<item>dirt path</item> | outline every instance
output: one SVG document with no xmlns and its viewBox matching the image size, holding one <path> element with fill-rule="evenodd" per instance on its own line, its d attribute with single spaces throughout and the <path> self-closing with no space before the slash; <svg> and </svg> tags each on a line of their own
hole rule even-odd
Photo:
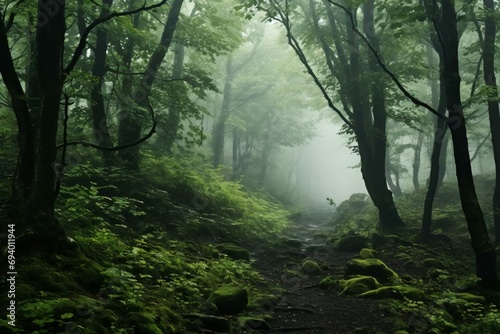
<svg viewBox="0 0 500 334">
<path fill-rule="evenodd" d="M 328 243 L 324 232 L 329 232 L 332 228 L 327 223 L 333 213 L 325 210 L 314 210 L 302 215 L 299 221 L 291 226 L 287 232 L 288 244 L 274 250 L 258 251 L 256 255 L 257 261 L 256 266 L 271 286 L 281 287 L 286 290 L 279 302 L 272 307 L 273 320 L 269 322 L 271 329 L 270 333 L 311 333 L 332 334 L 355 333 L 391 333 L 388 320 L 376 301 L 358 299 L 338 294 L 337 290 L 331 289 L 323 290 L 318 287 L 318 283 L 328 275 L 332 276 L 337 279 L 343 278 L 345 264 L 358 253 L 336 252 Z M 313 275 L 300 273 L 301 262 L 306 258 L 310 258 L 317 262 L 321 268 L 321 272 Z"/>
</svg>

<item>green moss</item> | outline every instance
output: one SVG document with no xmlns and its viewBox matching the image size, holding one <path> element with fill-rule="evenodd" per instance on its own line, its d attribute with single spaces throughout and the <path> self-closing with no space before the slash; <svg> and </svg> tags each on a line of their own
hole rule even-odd
<svg viewBox="0 0 500 334">
<path fill-rule="evenodd" d="M 248 310 L 255 310 L 261 312 L 265 312 L 270 311 L 273 307 L 273 305 L 279 301 L 280 297 L 277 296 L 272 294 L 257 294 L 252 296 L 251 295 L 250 301 L 248 306 Z"/>
<path fill-rule="evenodd" d="M 378 252 L 372 249 L 367 248 L 362 248 L 359 254 L 359 257 L 363 259 L 368 259 L 375 258 L 378 254 Z"/>
<path fill-rule="evenodd" d="M 464 300 L 471 303 L 476 303 L 484 305 L 488 304 L 487 303 L 485 297 L 468 293 L 455 293 L 453 294 L 456 298 Z"/>
<path fill-rule="evenodd" d="M 238 314 L 246 308 L 248 304 L 248 293 L 246 289 L 239 287 L 229 286 L 225 286 L 220 288 L 211 294 L 209 301 L 216 305 L 220 314 L 229 315 L 234 314 Z"/>
<path fill-rule="evenodd" d="M 354 235 L 349 235 L 347 236 L 342 238 L 335 243 L 334 248 L 339 251 L 344 251 L 357 252 L 364 248 L 368 246 L 369 242 L 368 238 L 362 236 Z"/>
<path fill-rule="evenodd" d="M 381 286 L 379 282 L 373 277 L 369 276 L 361 276 L 353 278 L 346 280 L 341 280 L 340 285 L 343 289 L 341 293 L 342 294 L 354 295 L 358 295 L 377 288 Z"/>
<path fill-rule="evenodd" d="M 260 317 L 250 317 L 246 316 L 244 317 L 239 317 L 238 320 L 239 325 L 240 329 L 263 331 L 268 331 L 271 329 L 266 320 Z"/>
<path fill-rule="evenodd" d="M 445 267 L 444 263 L 442 261 L 432 258 L 427 258 L 423 260 L 422 265 L 424 267 L 429 268 L 444 269 Z"/>
<path fill-rule="evenodd" d="M 301 268 L 300 270 L 305 273 L 310 274 L 315 274 L 321 271 L 321 270 L 316 262 L 311 260 L 307 260 L 302 263 Z"/>
<path fill-rule="evenodd" d="M 241 247 L 231 243 L 223 243 L 225 244 L 220 244 L 216 246 L 217 250 L 221 253 L 225 254 L 231 258 L 235 260 L 250 260 L 250 256 L 249 251 Z"/>
<path fill-rule="evenodd" d="M 399 279 L 398 275 L 392 270 L 387 267 L 383 261 L 376 259 L 353 259 L 347 263 L 346 268 L 346 276 L 371 276 L 375 278 L 382 283 L 389 283 L 398 281 Z"/>
<path fill-rule="evenodd" d="M 339 287 L 339 283 L 338 280 L 337 280 L 331 276 L 328 276 L 319 282 L 319 287 L 322 289 L 329 289 L 333 288 L 335 289 Z"/>
<path fill-rule="evenodd" d="M 421 290 L 417 288 L 409 286 L 384 286 L 376 289 L 368 291 L 359 295 L 359 297 L 363 298 L 376 299 L 393 299 L 402 300 L 406 297 L 412 300 L 422 301 L 426 300 L 425 293 Z"/>
</svg>

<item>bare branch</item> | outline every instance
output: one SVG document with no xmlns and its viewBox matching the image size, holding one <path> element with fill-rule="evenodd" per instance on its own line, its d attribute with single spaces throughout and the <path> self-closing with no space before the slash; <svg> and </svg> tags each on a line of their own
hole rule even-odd
<svg viewBox="0 0 500 334">
<path fill-rule="evenodd" d="M 352 28 L 361 38 L 373 53 L 380 67 L 389 75 L 392 80 L 398 87 L 403 94 L 416 105 L 421 106 L 425 108 L 437 116 L 446 120 L 447 118 L 446 116 L 441 114 L 425 102 L 421 101 L 415 97 L 408 91 L 406 89 L 397 78 L 387 67 L 381 59 L 377 52 L 373 46 L 368 40 L 365 35 L 360 32 L 356 27 L 354 19 L 351 12 L 347 8 L 342 5 L 331 0 L 327 0 L 332 4 L 344 10 L 349 16 L 352 24 Z"/>
<path fill-rule="evenodd" d="M 75 51 L 71 60 L 65 69 L 63 73 L 67 76 L 73 70 L 77 63 L 80 57 L 84 50 L 89 35 L 92 30 L 99 25 L 104 23 L 112 19 L 117 17 L 133 15 L 143 11 L 148 11 L 160 7 L 165 4 L 168 0 L 162 0 L 155 4 L 146 7 L 146 2 L 140 7 L 136 9 L 128 11 L 122 12 L 114 12 L 105 17 L 99 18 L 94 21 L 88 26 L 87 26 L 82 34 L 81 34 L 79 43 L 75 50 Z"/>
</svg>

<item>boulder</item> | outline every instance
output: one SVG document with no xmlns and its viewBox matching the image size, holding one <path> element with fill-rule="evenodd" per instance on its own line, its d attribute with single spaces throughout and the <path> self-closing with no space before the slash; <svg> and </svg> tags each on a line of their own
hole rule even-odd
<svg viewBox="0 0 500 334">
<path fill-rule="evenodd" d="M 367 247 L 369 242 L 368 238 L 362 236 L 354 235 L 349 235 L 347 236 L 342 238 L 335 243 L 334 248 L 339 251 L 354 252 L 358 252 Z"/>
<path fill-rule="evenodd" d="M 331 289 L 331 288 L 335 289 L 339 286 L 339 282 L 334 278 L 332 276 L 328 276 L 321 280 L 318 285 L 319 287 L 320 288 L 325 290 L 327 289 Z"/>
<path fill-rule="evenodd" d="M 314 274 L 320 272 L 321 270 L 316 262 L 311 260 L 307 260 L 302 263 L 301 268 L 300 270 L 305 273 L 310 274 Z"/>
<path fill-rule="evenodd" d="M 246 289 L 240 287 L 230 286 L 225 286 L 220 288 L 213 292 L 209 298 L 209 301 L 213 303 L 217 306 L 218 313 L 224 315 L 230 315 L 237 314 L 241 312 L 247 307 L 248 303 L 248 293 Z"/>
<path fill-rule="evenodd" d="M 248 251 L 244 248 L 234 244 L 230 243 L 223 243 L 225 244 L 220 244 L 216 246 L 216 249 L 221 253 L 225 254 L 229 257 L 236 260 L 246 260 L 246 261 L 250 260 L 250 255 Z"/>
<path fill-rule="evenodd" d="M 400 280 L 397 274 L 386 266 L 385 263 L 380 260 L 376 259 L 353 259 L 347 263 L 345 275 L 348 276 L 371 276 L 375 278 L 382 283 L 389 283 L 394 282 Z"/>
<path fill-rule="evenodd" d="M 303 244 L 300 240 L 296 239 L 287 239 L 283 241 L 283 244 L 290 247 L 296 248 L 300 248 L 304 245 Z"/>
<path fill-rule="evenodd" d="M 354 295 L 358 295 L 377 288 L 381 286 L 379 282 L 373 277 L 369 276 L 360 276 L 346 280 L 341 280 L 340 285 L 343 289 L 340 294 Z"/>
<path fill-rule="evenodd" d="M 262 331 L 269 331 L 271 328 L 265 320 L 261 318 L 253 317 L 241 317 L 238 319 L 240 326 L 241 329 L 253 330 Z"/>
<path fill-rule="evenodd" d="M 442 261 L 432 258 L 427 258 L 423 260 L 422 265 L 424 267 L 429 268 L 444 269 L 445 267 L 444 263 Z"/>
<path fill-rule="evenodd" d="M 375 258 L 378 254 L 378 252 L 372 249 L 367 248 L 362 248 L 359 254 L 359 257 L 363 259 L 368 259 Z"/>
</svg>

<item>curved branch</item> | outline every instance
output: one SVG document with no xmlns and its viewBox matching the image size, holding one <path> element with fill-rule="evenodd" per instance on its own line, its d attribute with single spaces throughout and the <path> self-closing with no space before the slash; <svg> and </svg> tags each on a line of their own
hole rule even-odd
<svg viewBox="0 0 500 334">
<path fill-rule="evenodd" d="M 373 46 L 363 34 L 356 28 L 354 19 L 352 15 L 348 9 L 342 5 L 331 0 L 327 0 L 332 4 L 344 10 L 349 16 L 352 24 L 352 28 L 361 38 L 373 53 L 380 67 L 389 75 L 392 80 L 398 87 L 401 92 L 412 102 L 417 105 L 425 108 L 431 112 L 438 117 L 447 120 L 448 118 L 444 115 L 441 114 L 425 102 L 421 101 L 415 97 L 408 91 L 406 89 L 397 78 L 387 67 L 381 59 L 377 52 Z"/>
<path fill-rule="evenodd" d="M 140 7 L 136 9 L 128 11 L 122 12 L 114 12 L 104 17 L 99 18 L 94 21 L 87 27 L 85 29 L 80 38 L 80 40 L 71 60 L 67 66 L 64 70 L 64 74 L 67 76 L 73 70 L 77 63 L 80 57 L 84 50 L 89 35 L 92 30 L 99 25 L 104 23 L 112 19 L 117 17 L 133 15 L 143 11 L 148 11 L 152 9 L 160 7 L 165 4 L 168 0 L 162 0 L 155 4 L 146 7 L 146 2 Z"/>
<path fill-rule="evenodd" d="M 67 146 L 72 146 L 81 145 L 85 147 L 89 147 L 97 149 L 104 151 L 117 151 L 128 148 L 136 146 L 144 142 L 153 136 L 156 131 L 157 123 L 152 106 L 149 104 L 148 106 L 150 110 L 153 123 L 151 128 L 149 132 L 143 137 L 136 141 L 132 143 L 120 146 L 110 147 L 106 147 L 91 143 L 83 141 L 63 142 L 63 144 L 57 145 L 57 149 L 63 148 L 64 151 Z"/>
<path fill-rule="evenodd" d="M 275 1 L 273 1 L 274 6 L 280 10 L 276 10 L 281 18 L 275 18 L 277 21 L 283 24 L 287 32 L 288 43 L 292 48 L 295 52 L 304 66 L 305 66 L 308 73 L 313 79 L 316 85 L 321 91 L 323 96 L 327 102 L 329 107 L 337 113 L 342 120 L 350 129 L 355 130 L 354 126 L 334 104 L 323 85 L 318 78 L 309 64 L 309 63 L 298 42 L 295 38 L 291 31 L 291 24 L 288 15 L 284 9 Z"/>
</svg>

